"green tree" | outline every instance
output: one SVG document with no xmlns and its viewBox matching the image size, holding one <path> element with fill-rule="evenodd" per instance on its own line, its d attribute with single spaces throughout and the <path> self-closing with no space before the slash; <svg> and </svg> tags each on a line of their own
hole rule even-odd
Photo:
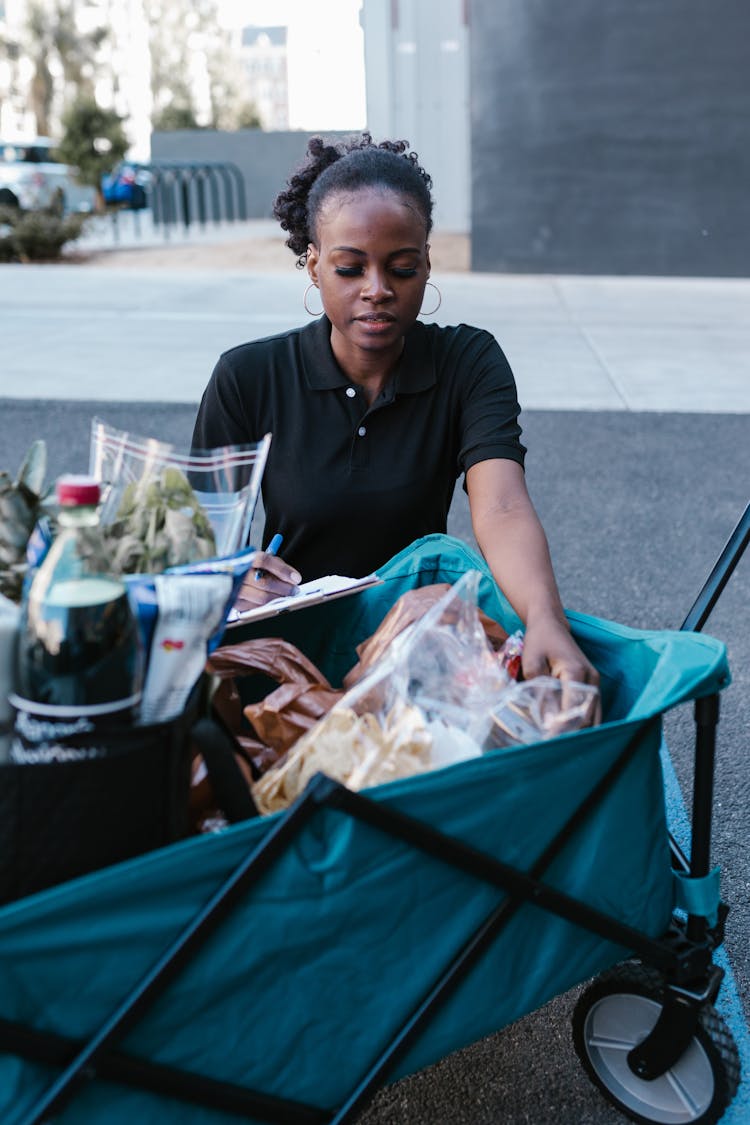
<svg viewBox="0 0 750 1125">
<path fill-rule="evenodd" d="M 152 128 L 157 131 L 170 131 L 188 129 L 195 129 L 200 127 L 196 119 L 192 106 L 188 104 L 172 103 L 160 111 L 152 120 Z"/>
<path fill-rule="evenodd" d="M 261 126 L 257 109 L 248 102 L 246 76 L 232 48 L 230 34 L 219 25 L 216 0 L 144 0 L 144 7 L 149 23 L 149 36 L 151 85 L 154 110 L 152 121 L 154 130 L 166 130 L 205 127 L 228 130 Z M 195 76 L 200 75 L 204 101 L 198 104 L 194 98 Z"/>
<path fill-rule="evenodd" d="M 44 209 L 25 211 L 15 208 L 0 207 L 0 262 L 13 262 L 50 261 L 59 259 L 64 245 L 80 237 L 87 217 L 80 214 L 64 215 L 52 206 Z"/>
<path fill-rule="evenodd" d="M 237 113 L 237 122 L 236 129 L 262 128 L 262 123 L 260 115 L 254 102 L 248 101 L 239 106 Z"/>
<path fill-rule="evenodd" d="M 63 135 L 61 143 L 57 147 L 57 154 L 60 159 L 76 168 L 79 182 L 94 187 L 97 191 L 101 207 L 103 206 L 100 185 L 102 175 L 112 170 L 117 162 L 123 158 L 129 147 L 129 142 L 123 128 L 123 120 L 115 111 L 100 108 L 93 98 L 84 98 L 72 104 L 63 115 Z"/>
</svg>

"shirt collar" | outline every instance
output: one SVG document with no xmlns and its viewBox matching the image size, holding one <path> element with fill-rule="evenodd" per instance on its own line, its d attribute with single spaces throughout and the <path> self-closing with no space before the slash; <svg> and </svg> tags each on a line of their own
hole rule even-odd
<svg viewBox="0 0 750 1125">
<path fill-rule="evenodd" d="M 334 356 L 330 343 L 331 324 L 324 314 L 317 320 L 301 329 L 300 336 L 305 376 L 309 387 L 314 390 L 329 390 L 350 386 L 351 382 L 340 368 Z M 395 393 L 400 394 L 417 393 L 427 389 L 436 383 L 436 377 L 425 326 L 418 321 L 406 334 L 404 349 L 395 373 Z"/>
</svg>

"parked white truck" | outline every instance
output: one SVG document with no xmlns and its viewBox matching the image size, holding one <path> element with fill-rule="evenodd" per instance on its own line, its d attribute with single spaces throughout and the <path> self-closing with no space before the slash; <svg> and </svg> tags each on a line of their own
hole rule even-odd
<svg viewBox="0 0 750 1125">
<path fill-rule="evenodd" d="M 62 211 L 92 212 L 96 205 L 96 195 L 93 188 L 78 184 L 70 167 L 54 159 L 53 143 L 49 138 L 36 137 L 27 141 L 5 141 L 0 138 L 0 205 L 19 207 L 25 210 L 39 209 L 54 205 L 62 206 Z"/>
</svg>

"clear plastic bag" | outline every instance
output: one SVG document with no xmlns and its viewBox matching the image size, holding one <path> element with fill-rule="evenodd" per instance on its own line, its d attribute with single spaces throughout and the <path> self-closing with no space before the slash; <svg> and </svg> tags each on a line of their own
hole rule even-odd
<svg viewBox="0 0 750 1125">
<path fill-rule="evenodd" d="M 417 706 L 429 720 L 437 720 L 467 733 L 480 746 L 490 728 L 490 711 L 511 680 L 501 657 L 493 650 L 481 621 L 478 606 L 479 571 L 472 570 L 463 575 L 425 615 L 396 638 L 387 655 L 375 669 L 389 686 L 387 694 Z"/>
<path fill-rule="evenodd" d="M 434 605 L 451 591 L 451 583 L 437 583 L 408 590 L 400 596 L 383 619 L 373 635 L 357 646 L 358 663 L 344 676 L 344 687 L 351 687 L 385 656 L 396 637 L 430 611 Z M 508 635 L 501 625 L 487 616 L 481 609 L 477 609 L 478 617 L 491 648 L 496 652 L 507 649 Z M 453 602 L 450 596 L 447 600 L 448 606 Z"/>
<path fill-rule="evenodd" d="M 253 787 L 253 795 L 260 812 L 269 813 L 288 806 L 300 793 L 315 772 L 322 771 L 356 790 L 478 756 L 491 727 L 491 712 L 510 680 L 501 655 L 492 650 L 477 610 L 478 571 L 469 571 L 418 620 L 396 635 L 383 655 L 321 720 L 298 740 L 282 762 L 268 770 Z"/>
<path fill-rule="evenodd" d="M 496 652 L 488 638 L 478 608 L 479 571 L 469 571 L 420 617 L 393 637 L 380 656 L 316 725 L 300 737 L 288 754 L 253 785 L 253 796 L 260 813 L 271 813 L 287 807 L 302 791 L 314 773 L 321 771 L 355 790 L 464 761 L 496 747 L 543 740 L 593 724 L 598 694 L 596 687 L 542 676 L 519 684 L 515 679 L 522 647 L 522 636 L 514 632 Z"/>
<path fill-rule="evenodd" d="M 483 749 L 504 747 L 550 739 L 594 724 L 599 691 L 595 686 L 572 681 L 565 681 L 547 676 L 540 676 L 508 687 L 491 713 L 492 726 Z"/>
<path fill-rule="evenodd" d="M 129 485 L 143 491 L 158 480 L 165 469 L 175 469 L 188 481 L 199 504 L 212 527 L 216 556 L 231 555 L 246 545 L 271 441 L 269 433 L 258 443 L 185 453 L 170 444 L 117 429 L 94 417 L 91 426 L 89 470 L 102 484 L 101 524 L 105 527 L 116 520 Z"/>
</svg>

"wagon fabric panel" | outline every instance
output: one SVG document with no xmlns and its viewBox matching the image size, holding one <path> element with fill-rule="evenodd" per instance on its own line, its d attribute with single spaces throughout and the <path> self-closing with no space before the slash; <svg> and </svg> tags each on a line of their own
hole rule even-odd
<svg viewBox="0 0 750 1125">
<path fill-rule="evenodd" d="M 130 1054 L 325 1109 L 339 1106 L 451 961 L 507 893 L 334 807 L 320 807 L 121 1044 Z M 723 644 L 703 635 L 638 631 L 571 613 L 573 633 L 601 671 L 605 721 L 601 727 L 530 746 L 491 751 L 480 758 L 368 791 L 366 796 L 526 872 L 635 734 L 638 748 L 617 781 L 544 874 L 544 882 L 654 937 L 669 925 L 673 896 L 660 761 L 660 712 L 685 699 L 717 690 L 729 681 Z M 246 854 L 263 844 L 285 813 L 171 846 L 0 909 L 0 1017 L 76 1039 L 91 1037 Z M 629 952 L 526 901 L 417 1039 L 392 1077 L 410 1073 L 499 1028 L 625 956 Z M 353 647 L 372 632 L 399 594 L 414 585 L 455 580 L 474 566 L 484 574 L 481 607 L 510 630 L 517 624 L 478 556 L 452 539 L 431 535 L 382 568 L 383 584 L 345 599 L 278 618 L 273 628 L 299 645 L 336 684 L 354 662 Z M 241 1119 L 97 1080 L 86 1087 L 57 1119 L 67 1125 L 229 1122 Z M 0 1054 L 0 1119 L 11 1125 L 51 1081 L 54 1071 Z"/>
</svg>

